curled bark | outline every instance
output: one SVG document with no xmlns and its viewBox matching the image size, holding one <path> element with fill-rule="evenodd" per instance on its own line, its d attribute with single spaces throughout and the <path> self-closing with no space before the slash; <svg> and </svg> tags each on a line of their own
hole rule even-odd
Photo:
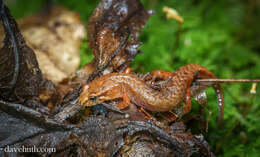
<svg viewBox="0 0 260 157">
<path fill-rule="evenodd" d="M 44 82 L 44 79 L 38 66 L 38 63 L 34 53 L 26 44 L 25 41 L 20 32 L 15 21 L 10 14 L 9 11 L 2 2 L 0 2 L 1 8 L 1 18 L 5 31 L 4 46 L 1 48 L 0 53 L 1 64 L 0 69 L 1 74 L 0 83 L 0 90 L 1 96 L 0 94 L 1 99 L 11 101 L 28 99 L 32 99 L 33 97 L 37 97 L 40 93 L 41 89 L 40 89 Z"/>
</svg>

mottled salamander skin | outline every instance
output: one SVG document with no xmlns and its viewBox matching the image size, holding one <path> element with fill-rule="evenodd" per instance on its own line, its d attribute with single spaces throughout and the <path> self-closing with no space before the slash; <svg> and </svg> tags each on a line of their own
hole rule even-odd
<svg viewBox="0 0 260 157">
<path fill-rule="evenodd" d="M 161 86 L 161 90 L 156 90 L 152 88 L 149 84 L 140 78 L 133 74 L 115 73 L 104 75 L 94 80 L 88 84 L 83 87 L 83 91 L 79 98 L 79 103 L 85 106 L 91 106 L 107 101 L 119 98 L 124 98 L 126 94 L 130 101 L 136 105 L 152 111 L 168 111 L 178 106 L 181 102 L 185 101 L 187 94 L 187 88 L 191 87 L 192 83 L 195 78 L 217 78 L 214 74 L 206 68 L 200 65 L 196 64 L 189 64 L 180 68 L 169 77 Z M 219 100 L 223 98 L 220 85 L 215 83 L 213 86 L 220 96 L 218 96 Z M 220 106 L 220 115 L 222 118 L 223 110 L 223 100 Z M 162 78 L 166 78 L 163 75 Z"/>
</svg>

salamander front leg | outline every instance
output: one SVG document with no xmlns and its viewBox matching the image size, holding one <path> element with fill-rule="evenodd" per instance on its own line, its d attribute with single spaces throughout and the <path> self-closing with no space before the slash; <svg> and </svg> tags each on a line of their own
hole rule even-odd
<svg viewBox="0 0 260 157">
<path fill-rule="evenodd" d="M 165 119 L 170 123 L 176 121 L 176 120 L 179 116 L 175 113 L 171 111 L 167 112 L 160 113 L 164 119 Z"/>
<path fill-rule="evenodd" d="M 121 111 L 122 110 L 128 107 L 130 103 L 130 99 L 126 93 L 123 93 L 122 98 L 123 99 L 121 103 L 119 105 L 118 103 L 118 107 Z"/>
<path fill-rule="evenodd" d="M 137 109 L 139 110 L 138 111 L 143 115 L 145 119 L 152 120 L 156 123 L 157 123 L 157 120 L 143 108 L 141 107 Z"/>
<path fill-rule="evenodd" d="M 127 67 L 128 68 L 125 68 L 122 72 L 122 73 L 129 74 L 132 72 L 132 69 Z"/>
</svg>

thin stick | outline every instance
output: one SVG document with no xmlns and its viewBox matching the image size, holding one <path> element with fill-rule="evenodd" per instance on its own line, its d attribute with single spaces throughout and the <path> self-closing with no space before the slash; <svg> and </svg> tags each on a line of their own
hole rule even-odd
<svg viewBox="0 0 260 157">
<path fill-rule="evenodd" d="M 260 79 L 196 79 L 196 82 L 218 82 L 222 83 L 227 82 L 260 82 Z"/>
</svg>

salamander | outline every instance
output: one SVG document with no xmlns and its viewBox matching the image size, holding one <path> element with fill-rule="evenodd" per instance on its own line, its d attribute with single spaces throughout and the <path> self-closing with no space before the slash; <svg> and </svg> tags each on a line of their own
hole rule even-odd
<svg viewBox="0 0 260 157">
<path fill-rule="evenodd" d="M 200 65 L 196 64 L 188 64 L 181 67 L 173 73 L 157 70 L 151 73 L 152 76 L 162 78 L 166 80 L 161 85 L 161 89 L 159 90 L 154 89 L 145 81 L 134 74 L 118 73 L 112 73 L 104 75 L 83 86 L 82 94 L 80 94 L 79 101 L 80 104 L 86 106 L 91 106 L 102 103 L 108 101 L 120 98 L 123 100 L 121 104 L 118 105 L 119 109 L 123 109 L 131 103 L 144 108 L 148 110 L 161 112 L 168 111 L 177 107 L 180 103 L 184 102 L 186 103 L 183 107 L 184 114 L 190 112 L 191 108 L 191 96 L 195 96 L 196 92 L 191 92 L 191 88 L 192 84 L 196 79 L 201 78 L 217 78 L 214 74 L 206 68 Z M 222 90 L 220 84 L 216 83 L 211 84 L 215 90 L 217 94 L 219 105 L 219 122 L 223 121 L 222 120 L 224 107 L 223 96 Z"/>
</svg>

